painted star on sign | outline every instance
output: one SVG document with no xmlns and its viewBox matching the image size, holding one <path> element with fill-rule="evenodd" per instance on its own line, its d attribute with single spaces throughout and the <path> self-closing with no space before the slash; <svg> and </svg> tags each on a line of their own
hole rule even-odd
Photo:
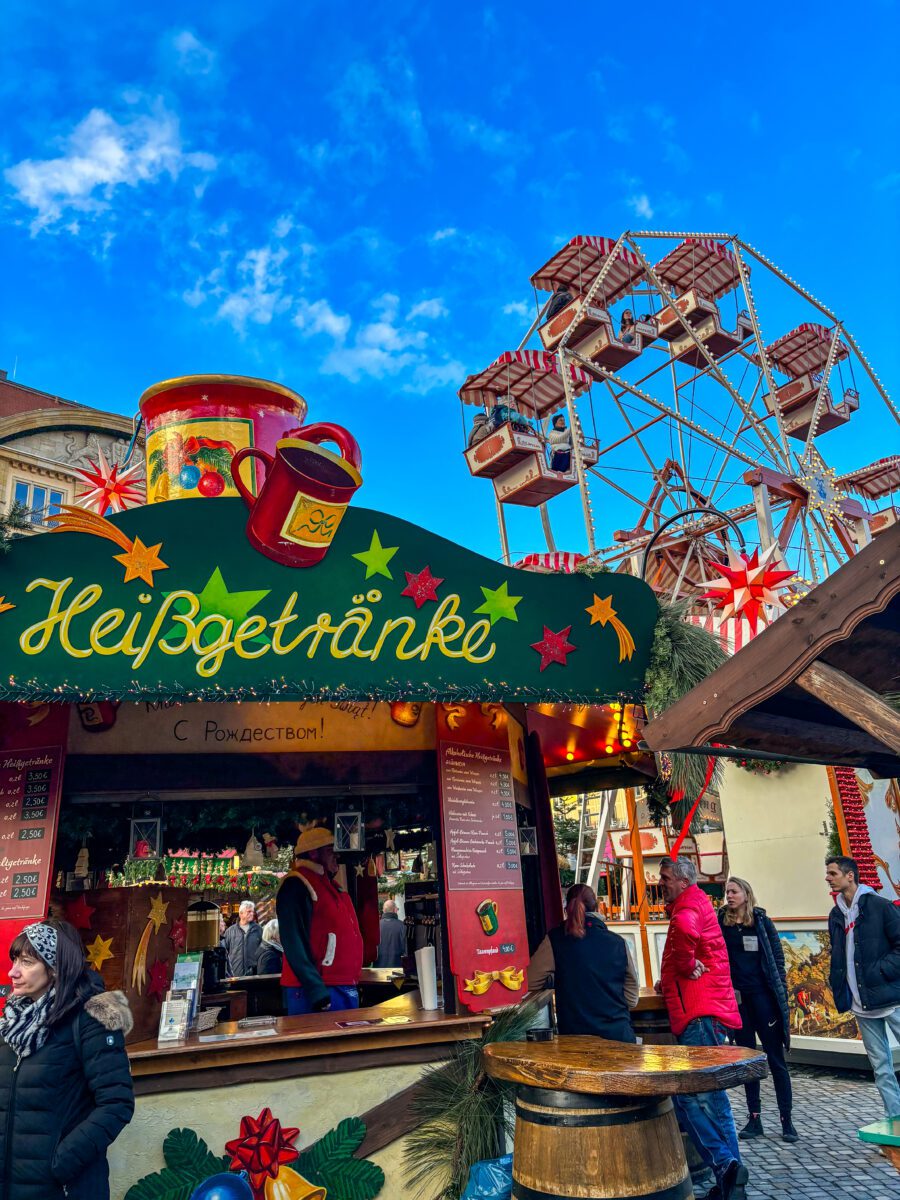
<svg viewBox="0 0 900 1200">
<path fill-rule="evenodd" d="M 398 551 L 400 547 L 384 547 L 381 542 L 377 531 L 373 530 L 371 541 L 368 550 L 355 553 L 351 556 L 365 565 L 366 569 L 366 580 L 376 575 L 381 575 L 392 580 L 393 576 L 388 566 L 390 561 Z"/>
<path fill-rule="evenodd" d="M 427 564 L 417 575 L 410 572 L 405 572 L 407 586 L 399 593 L 404 596 L 409 596 L 413 599 L 417 609 L 421 608 L 424 603 L 429 600 L 437 602 L 438 598 L 436 591 L 437 587 L 444 582 L 443 578 L 434 577 L 431 573 L 430 568 Z"/>
<path fill-rule="evenodd" d="M 542 673 L 550 663 L 557 663 L 563 666 L 567 666 L 567 655 L 573 652 L 578 648 L 567 640 L 571 630 L 571 625 L 557 633 L 552 631 L 544 624 L 543 631 L 543 638 L 539 642 L 531 644 L 531 648 L 535 650 L 541 655 L 540 669 Z"/>
<path fill-rule="evenodd" d="M 5 596 L 0 595 L 0 614 L 10 611 L 16 607 L 14 604 L 5 600 Z"/>
<path fill-rule="evenodd" d="M 616 616 L 616 613 L 612 606 L 612 595 L 602 599 L 594 593 L 592 605 L 585 610 L 591 616 L 591 625 L 599 622 L 601 625 L 605 626 L 607 622 Z"/>
<path fill-rule="evenodd" d="M 91 926 L 91 916 L 97 910 L 87 904 L 83 894 L 74 901 L 66 905 L 65 911 L 66 919 L 71 925 L 80 930 L 89 930 Z"/>
<path fill-rule="evenodd" d="M 269 590 L 254 590 L 232 591 L 227 587 L 220 568 L 216 567 L 201 591 L 197 595 L 199 611 L 195 621 L 199 621 L 206 617 L 217 616 L 233 620 L 236 627 L 249 615 L 254 607 L 270 594 Z M 265 636 L 261 634 L 250 640 L 266 642 Z M 183 602 L 179 607 L 179 611 L 184 611 Z"/>
<path fill-rule="evenodd" d="M 484 603 L 474 610 L 475 614 L 483 614 L 488 616 L 492 625 L 498 620 L 505 618 L 517 622 L 516 607 L 521 600 L 522 596 L 510 596 L 508 592 L 508 585 L 505 580 L 496 590 L 481 586 L 481 590 L 484 596 Z"/>
<path fill-rule="evenodd" d="M 96 970 L 100 972 L 105 961 L 109 958 L 116 957 L 110 949 L 113 938 L 104 939 L 98 934 L 93 942 L 86 947 L 86 954 L 87 962 Z"/>
<path fill-rule="evenodd" d="M 152 587 L 154 585 L 153 576 L 153 571 L 169 569 L 158 555 L 163 543 L 152 546 L 146 546 L 139 537 L 135 537 L 131 549 L 121 554 L 112 556 L 115 560 L 123 564 L 126 569 L 124 581 L 126 583 L 136 579 L 140 579 Z"/>
<path fill-rule="evenodd" d="M 148 922 L 152 923 L 157 934 L 161 925 L 168 923 L 167 918 L 167 910 L 170 902 L 164 902 L 160 890 L 155 898 L 151 898 L 151 907 L 148 916 Z"/>
<path fill-rule="evenodd" d="M 157 959 L 150 967 L 150 980 L 147 990 L 148 996 L 155 996 L 161 1003 L 164 998 L 170 984 L 170 971 L 167 963 Z"/>
</svg>

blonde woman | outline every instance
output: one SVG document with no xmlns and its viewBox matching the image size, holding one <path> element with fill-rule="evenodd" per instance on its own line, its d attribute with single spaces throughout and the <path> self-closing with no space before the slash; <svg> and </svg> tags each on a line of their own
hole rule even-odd
<svg viewBox="0 0 900 1200">
<path fill-rule="evenodd" d="M 738 997 L 742 1027 L 735 1035 L 736 1044 L 755 1049 L 757 1035 L 768 1059 L 781 1119 L 783 1140 L 796 1143 L 798 1136 L 792 1122 L 792 1087 L 784 1052 L 790 1045 L 790 1026 L 784 957 L 777 930 L 763 908 L 757 906 L 752 887 L 746 880 L 731 876 L 726 883 L 725 903 L 719 912 L 719 918 L 729 958 L 733 986 Z M 755 1081 L 745 1085 L 749 1120 L 738 1136 L 745 1140 L 763 1136 L 760 1106 L 760 1083 Z"/>
</svg>

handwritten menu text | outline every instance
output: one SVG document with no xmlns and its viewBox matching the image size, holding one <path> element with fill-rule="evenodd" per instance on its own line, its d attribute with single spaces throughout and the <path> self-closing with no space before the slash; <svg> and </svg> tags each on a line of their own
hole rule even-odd
<svg viewBox="0 0 900 1200">
<path fill-rule="evenodd" d="M 522 885 L 514 791 L 509 751 L 504 750 L 442 742 L 440 758 L 442 809 L 448 887 L 452 890 L 520 889 Z"/>
<path fill-rule="evenodd" d="M 51 879 L 57 811 L 61 781 L 62 752 L 59 746 L 34 750 L 0 752 L 0 913 L 4 918 L 44 916 Z"/>
</svg>

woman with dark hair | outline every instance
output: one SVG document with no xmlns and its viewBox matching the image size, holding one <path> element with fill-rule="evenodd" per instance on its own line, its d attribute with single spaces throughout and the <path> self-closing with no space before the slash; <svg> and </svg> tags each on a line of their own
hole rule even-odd
<svg viewBox="0 0 900 1200">
<path fill-rule="evenodd" d="M 553 975 L 559 1033 L 565 1035 L 591 1035 L 632 1043 L 636 1041 L 629 1012 L 639 1001 L 639 986 L 636 970 L 625 940 L 609 930 L 597 910 L 597 899 L 593 890 L 585 884 L 574 884 L 567 892 L 565 922 L 550 932 L 535 952 L 528 969 L 529 990 L 538 990 L 547 985 L 548 976 Z"/>
<path fill-rule="evenodd" d="M 86 967 L 80 936 L 70 924 L 54 919 L 28 925 L 10 945 L 10 992 L 0 1023 L 0 1197 L 11 1200 L 110 1200 L 107 1149 L 131 1118 L 134 1110 L 133 1086 L 123 1038 L 133 1026 L 127 1002 L 122 992 L 105 993 L 101 976 Z"/>
<path fill-rule="evenodd" d="M 747 880 L 732 876 L 726 882 L 725 903 L 718 913 L 728 954 L 733 986 L 737 997 L 742 1026 L 734 1035 L 735 1044 L 755 1050 L 757 1035 L 767 1057 L 780 1114 L 783 1139 L 791 1144 L 799 1139 L 792 1122 L 792 1085 L 784 1053 L 790 1045 L 790 1024 L 784 955 L 777 929 L 762 907 L 757 906 L 753 889 Z M 738 1136 L 743 1140 L 764 1136 L 761 1118 L 760 1085 L 758 1080 L 745 1084 L 749 1120 Z"/>
</svg>

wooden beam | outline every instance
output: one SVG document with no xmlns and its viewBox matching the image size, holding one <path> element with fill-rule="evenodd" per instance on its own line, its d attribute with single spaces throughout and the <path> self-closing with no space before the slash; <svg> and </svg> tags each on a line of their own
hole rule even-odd
<svg viewBox="0 0 900 1200">
<path fill-rule="evenodd" d="M 896 753 L 900 753 L 900 714 L 890 706 L 877 694 L 847 674 L 820 660 L 812 663 L 796 677 L 795 683 L 809 693 L 863 729 Z"/>
<path fill-rule="evenodd" d="M 738 718 L 729 730 L 729 744 L 746 751 L 749 758 L 754 750 L 767 750 L 777 754 L 794 755 L 824 764 L 862 766 L 866 758 L 878 757 L 891 758 L 890 753 L 880 740 L 873 738 L 853 725 L 832 725 L 813 720 L 796 718 L 754 709 Z"/>
</svg>

